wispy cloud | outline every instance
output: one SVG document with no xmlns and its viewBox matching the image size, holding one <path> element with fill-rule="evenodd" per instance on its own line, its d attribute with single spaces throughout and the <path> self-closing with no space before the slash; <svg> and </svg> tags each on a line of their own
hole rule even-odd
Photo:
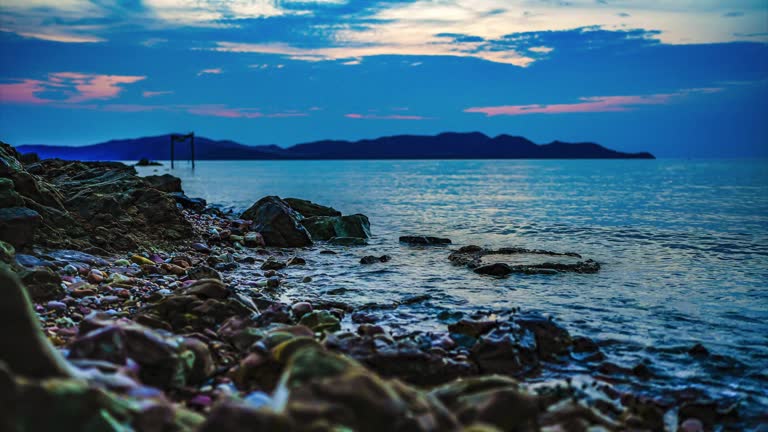
<svg viewBox="0 0 768 432">
<path fill-rule="evenodd" d="M 165 95 L 169 95 L 175 93 L 172 91 L 145 91 L 141 93 L 144 98 L 149 98 L 161 96 Z"/>
<path fill-rule="evenodd" d="M 47 79 L 24 79 L 9 83 L 0 84 L 0 101 L 4 102 L 37 104 L 58 103 L 76 104 L 87 101 L 111 99 L 117 97 L 123 89 L 122 85 L 134 83 L 143 80 L 147 76 L 109 75 L 72 72 L 58 72 L 48 74 Z"/>
<path fill-rule="evenodd" d="M 465 109 L 464 112 L 473 113 L 482 113 L 489 117 L 502 115 L 511 116 L 538 114 L 598 113 L 603 112 L 618 112 L 631 111 L 645 105 L 663 105 L 668 104 L 676 100 L 692 94 L 702 94 L 721 92 L 723 88 L 703 88 L 699 89 L 687 89 L 672 93 L 653 94 L 647 95 L 613 96 L 581 97 L 577 103 L 552 104 L 506 105 L 498 106 L 474 107 Z"/>
<path fill-rule="evenodd" d="M 387 115 L 365 114 L 353 113 L 349 113 L 344 115 L 344 117 L 352 119 L 384 120 L 427 120 L 431 118 L 415 115 L 403 115 L 395 114 Z"/>
<path fill-rule="evenodd" d="M 220 74 L 223 72 L 222 68 L 211 68 L 207 69 L 204 69 L 198 72 L 197 76 L 207 75 L 208 74 L 215 75 Z"/>
</svg>

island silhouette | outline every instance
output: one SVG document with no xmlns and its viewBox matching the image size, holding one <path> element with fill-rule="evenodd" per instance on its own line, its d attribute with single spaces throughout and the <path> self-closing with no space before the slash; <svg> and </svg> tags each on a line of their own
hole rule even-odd
<svg viewBox="0 0 768 432">
<path fill-rule="evenodd" d="M 462 133 L 446 132 L 435 135 L 399 135 L 354 141 L 334 140 L 323 140 L 299 144 L 285 148 L 274 145 L 249 146 L 230 140 L 215 140 L 199 136 L 195 136 L 195 160 L 349 160 L 374 159 L 656 159 L 649 152 L 629 153 L 612 150 L 592 142 L 570 143 L 556 141 L 546 144 L 537 144 L 523 137 L 503 134 L 493 137 L 477 132 Z M 113 140 L 97 144 L 80 146 L 24 145 L 17 147 L 20 152 L 37 154 L 42 158 L 57 158 L 71 160 L 170 160 L 170 134 L 155 136 Z M 175 157 L 180 160 L 190 158 L 188 146 L 177 146 Z"/>
</svg>

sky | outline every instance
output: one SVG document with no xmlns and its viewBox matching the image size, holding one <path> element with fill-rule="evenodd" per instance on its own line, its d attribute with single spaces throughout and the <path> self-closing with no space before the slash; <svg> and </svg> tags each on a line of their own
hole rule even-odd
<svg viewBox="0 0 768 432">
<path fill-rule="evenodd" d="M 273 144 L 284 146 L 322 139 L 358 139 L 400 134 L 432 134 L 447 131 L 521 135 L 540 143 L 553 141 L 596 142 L 621 151 L 649 151 L 661 157 L 768 157 L 768 0 L 753 0 L 241 0 L 0 0 L 0 140 L 13 144 L 86 145 L 108 140 L 190 131 L 213 139 L 229 139 L 250 145 Z"/>
</svg>

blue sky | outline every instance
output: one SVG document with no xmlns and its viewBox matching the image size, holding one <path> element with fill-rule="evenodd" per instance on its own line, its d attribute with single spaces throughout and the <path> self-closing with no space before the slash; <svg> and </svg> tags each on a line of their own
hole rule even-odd
<svg viewBox="0 0 768 432">
<path fill-rule="evenodd" d="M 429 134 L 445 131 L 480 131 L 490 135 L 503 133 L 522 135 L 537 141 L 594 141 L 619 150 L 651 152 L 668 157 L 768 156 L 768 2 L 761 0 L 569 0 L 402 0 L 380 1 L 326 0 L 4 0 L 0 1 L 0 139 L 15 144 L 89 144 L 105 140 L 193 130 L 200 135 L 245 143 L 286 145 L 326 138 L 357 139 L 404 133 Z"/>
</svg>

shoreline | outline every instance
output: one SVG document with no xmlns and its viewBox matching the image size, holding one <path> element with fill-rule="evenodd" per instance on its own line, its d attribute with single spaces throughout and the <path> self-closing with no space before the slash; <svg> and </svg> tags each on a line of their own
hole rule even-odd
<svg viewBox="0 0 768 432">
<path fill-rule="evenodd" d="M 72 201 L 85 210 L 69 216 L 83 231 L 46 226 L 45 220 L 19 248 L 20 253 L 40 246 L 40 230 L 50 230 L 63 236 L 43 246 L 70 244 L 95 255 L 36 253 L 38 259 L 48 257 L 53 271 L 39 271 L 59 283 L 29 284 L 34 288 L 47 287 L 51 292 L 36 292 L 35 311 L 43 320 L 48 338 L 67 352 L 74 365 L 112 376 L 112 385 L 94 379 L 83 389 L 101 388 L 126 400 L 141 401 L 178 414 L 186 411 L 203 430 L 230 430 L 250 424 L 272 424 L 276 430 L 330 430 L 331 425 L 343 425 L 355 430 L 536 430 L 545 427 L 581 430 L 589 425 L 608 429 L 685 430 L 740 425 L 736 408 L 722 407 L 698 394 L 682 394 L 672 401 L 615 389 L 630 377 L 641 378 L 652 372 L 645 365 L 621 366 L 606 361 L 594 340 L 574 336 L 550 319 L 513 310 L 478 312 L 470 316 L 446 317 L 445 331 L 439 334 L 390 334 L 363 311 L 332 301 L 280 303 L 280 289 L 295 268 L 313 265 L 302 256 L 305 250 L 265 247 L 277 241 L 264 231 L 257 237 L 243 220 L 232 220 L 191 198 L 171 195 L 182 188 L 171 179 L 152 185 L 113 164 L 79 164 L 94 174 L 76 196 L 60 200 L 64 212 Z M 81 175 L 71 162 L 44 162 L 40 164 L 9 164 L 15 190 L 23 179 L 31 179 L 40 198 L 53 199 Z M 543 370 L 564 368 L 569 379 L 538 382 Z M 374 420 L 376 413 L 403 421 L 390 429 Z M 126 184 L 133 188 L 129 204 L 100 193 L 124 194 Z M 314 229 L 352 231 L 365 225 L 357 219 L 356 225 L 342 227 L 323 225 Z M 129 413 L 122 421 L 157 421 L 145 414 Z M 282 236 L 279 242 L 307 247 L 306 239 Z M 697 345 L 690 355 L 706 359 L 706 348 Z M 313 247 L 328 250 L 350 246 L 317 243 Z M 355 324 L 355 333 L 341 329 L 342 321 Z M 107 310 L 110 317 L 88 315 L 95 310 Z M 284 204 L 272 199 L 267 214 Z M 26 207 L 35 197 L 21 193 Z M 144 387 L 149 383 L 162 391 L 153 393 Z M 252 220 L 262 219 L 257 205 Z M 9 253 L 8 266 L 19 265 Z M 244 273 L 252 274 L 252 280 L 241 280 Z M 26 281 L 39 282 L 40 277 L 27 277 Z M 33 421 L 20 415 L 18 422 Z M 39 262 L 32 269 L 48 266 Z"/>
</svg>

